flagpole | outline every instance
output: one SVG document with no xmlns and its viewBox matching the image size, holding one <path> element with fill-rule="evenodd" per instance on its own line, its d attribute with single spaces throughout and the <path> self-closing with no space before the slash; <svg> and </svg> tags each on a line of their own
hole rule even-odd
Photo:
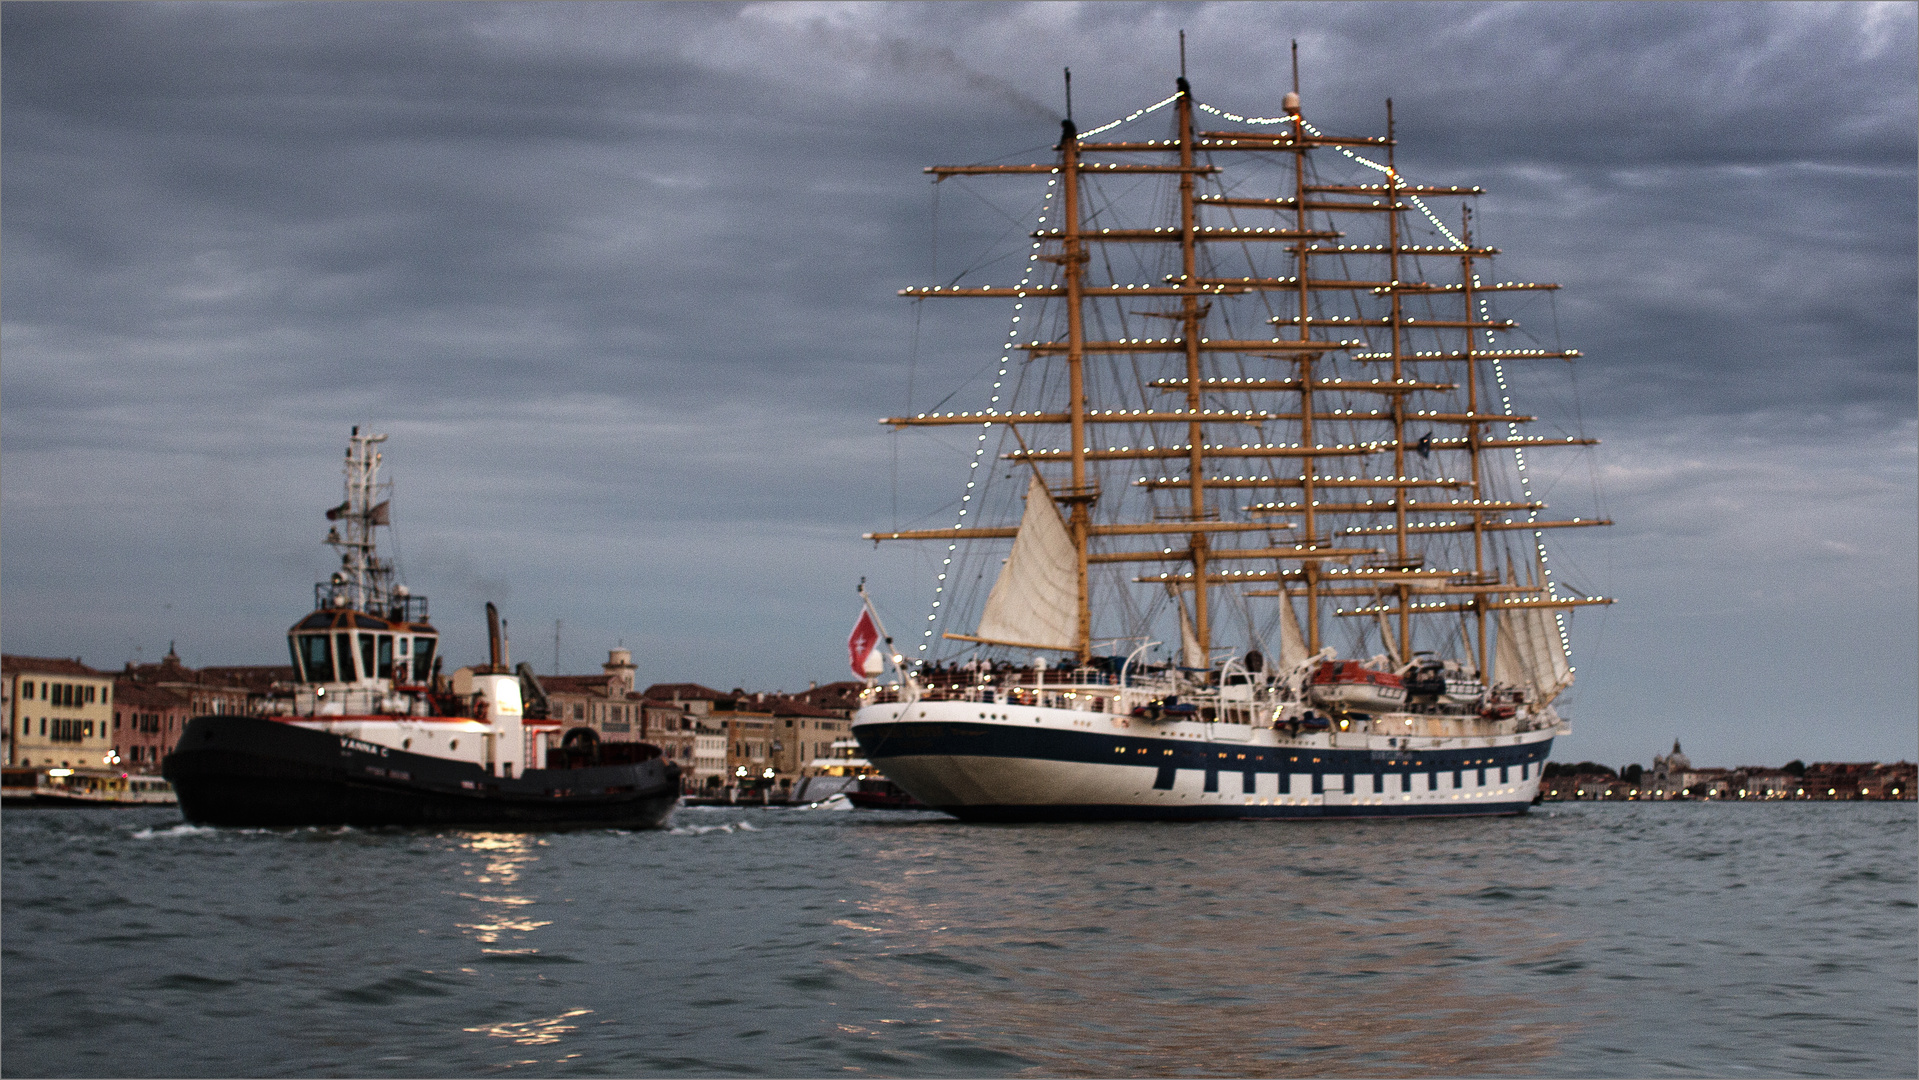
<svg viewBox="0 0 1919 1080">
<path fill-rule="evenodd" d="M 916 680 L 903 666 L 903 657 L 894 651 L 892 638 L 886 629 L 865 588 L 865 578 L 861 577 L 857 589 L 864 609 L 872 619 L 880 634 L 884 647 L 883 655 L 898 675 L 902 684 L 902 701 L 917 700 L 920 688 Z"/>
</svg>

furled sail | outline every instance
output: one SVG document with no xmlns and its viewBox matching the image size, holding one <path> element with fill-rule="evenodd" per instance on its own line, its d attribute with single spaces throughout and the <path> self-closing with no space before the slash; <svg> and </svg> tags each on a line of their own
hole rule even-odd
<svg viewBox="0 0 1919 1080">
<path fill-rule="evenodd" d="M 1396 637 L 1384 611 L 1380 610 L 1375 613 L 1381 640 L 1391 663 L 1396 668 L 1406 661 L 1400 656 Z"/>
<path fill-rule="evenodd" d="M 1496 646 L 1494 682 L 1528 690 L 1533 701 L 1540 704 L 1549 702 L 1574 681 L 1571 667 L 1553 608 L 1526 608 L 1501 613 L 1498 618 L 1498 638 Z"/>
<path fill-rule="evenodd" d="M 1279 668 L 1281 672 L 1290 671 L 1307 658 L 1308 652 L 1292 597 L 1282 592 L 1279 598 L 1281 609 L 1279 630 L 1280 636 Z"/>
<path fill-rule="evenodd" d="M 1174 598 L 1178 612 L 1181 638 L 1181 653 L 1183 666 L 1194 669 L 1204 670 L 1208 667 L 1206 650 L 1201 645 L 1185 599 L 1186 588 L 1169 583 L 1168 591 Z"/>
<path fill-rule="evenodd" d="M 978 638 L 994 643 L 1072 651 L 1078 647 L 1077 556 L 1071 536 L 1046 487 L 1035 476 L 1030 482 L 1023 515 L 1010 554 L 986 602 L 977 633 Z"/>
</svg>

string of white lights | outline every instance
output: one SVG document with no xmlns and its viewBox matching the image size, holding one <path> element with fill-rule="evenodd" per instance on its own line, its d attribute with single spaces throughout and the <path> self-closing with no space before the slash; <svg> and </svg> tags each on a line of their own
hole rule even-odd
<svg viewBox="0 0 1919 1080">
<path fill-rule="evenodd" d="M 1535 529 L 1532 533 L 1534 550 L 1542 572 L 1542 580 L 1547 598 L 1551 600 L 1557 598 L 1545 548 L 1543 531 Z M 1510 417 L 1514 414 L 1501 359 L 1495 355 L 1490 358 L 1494 375 L 1501 394 L 1503 414 Z M 1523 447 L 1515 445 L 1513 449 L 1524 500 L 1530 504 L 1533 500 Z M 1555 626 L 1564 652 L 1570 658 L 1570 642 L 1563 609 L 1552 609 Z M 1490 322 L 1489 303 L 1483 294 L 1477 298 L 1480 322 Z M 1518 422 L 1509 419 L 1507 426 L 1509 439 L 1518 442 L 1520 436 Z M 1485 330 L 1489 351 L 1497 349 L 1494 331 Z M 1537 522 L 1538 509 L 1528 509 L 1527 523 Z M 1476 273 L 1472 278 L 1475 289 L 1482 283 Z M 1569 664 L 1569 672 L 1576 671 Z"/>
<path fill-rule="evenodd" d="M 1181 95 L 1177 92 L 1155 104 L 1136 111 L 1122 118 L 1078 134 L 1078 139 L 1083 140 L 1140 118 L 1176 101 Z"/>
<path fill-rule="evenodd" d="M 1016 301 L 1004 353 L 1000 359 L 1001 365 L 995 376 L 989 406 L 996 406 L 1001 398 L 1001 390 L 1012 362 L 1013 346 L 1021 331 L 1024 293 Z M 949 546 L 937 578 L 932 607 L 927 619 L 929 625 L 937 623 L 943 601 L 944 586 L 958 545 L 957 538 Z M 977 470 L 987 449 L 986 442 L 992 421 L 984 421 L 976 442 L 973 461 L 969 464 L 969 472 Z M 1042 246 L 1039 241 L 1031 245 L 1028 267 L 1018 286 L 1023 289 L 1030 285 L 1037 269 Z M 1038 222 L 1044 224 L 1050 215 L 1052 199 L 1057 192 L 1058 178 L 1049 179 Z M 969 478 L 954 530 L 962 529 L 977 480 Z M 915 664 L 923 666 L 934 630 L 930 625 L 923 632 Z"/>
<path fill-rule="evenodd" d="M 1275 117 L 1245 117 L 1202 103 L 1196 103 L 1197 108 L 1237 123 L 1260 124 L 1274 124 L 1290 122 L 1297 119 L 1304 131 L 1319 138 L 1323 133 L 1302 118 L 1289 116 Z M 1414 194 L 1407 192 L 1403 196 L 1425 215 L 1429 220 L 1455 247 L 1465 248 L 1464 242 L 1450 231 L 1437 215 Z M 1405 179 L 1391 167 L 1356 154 L 1346 147 L 1334 147 L 1342 154 L 1355 162 L 1378 171 L 1403 184 Z"/>
</svg>

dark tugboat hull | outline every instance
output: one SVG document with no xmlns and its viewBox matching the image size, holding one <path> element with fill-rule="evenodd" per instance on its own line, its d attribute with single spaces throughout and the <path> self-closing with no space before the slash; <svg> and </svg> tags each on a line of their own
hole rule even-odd
<svg viewBox="0 0 1919 1080">
<path fill-rule="evenodd" d="M 163 761 L 163 773 L 174 788 L 185 819 L 198 824 L 255 827 L 292 826 L 451 826 L 511 828 L 591 827 L 660 828 L 679 798 L 679 769 L 657 758 L 637 763 L 562 769 L 533 769 L 515 778 L 495 777 L 476 764 L 410 753 L 330 733 L 257 717 L 205 716 L 189 721 L 175 752 Z"/>
</svg>

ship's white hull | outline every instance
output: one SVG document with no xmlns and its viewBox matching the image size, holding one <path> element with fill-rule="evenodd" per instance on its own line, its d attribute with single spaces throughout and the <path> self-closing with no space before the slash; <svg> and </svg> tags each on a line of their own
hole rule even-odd
<svg viewBox="0 0 1919 1080">
<path fill-rule="evenodd" d="M 1289 734 L 1285 729 L 1192 721 L 1155 723 L 1113 714 L 1062 708 L 953 701 L 871 705 L 856 712 L 852 728 L 870 762 L 924 804 L 964 818 L 983 820 L 1289 818 L 1489 815 L 1523 813 L 1538 793 L 1540 773 L 1560 725 L 1476 735 L 1465 730 L 1472 721 L 1396 714 L 1375 719 L 1370 731 Z M 1404 726 L 1419 734 L 1390 734 Z"/>
</svg>

